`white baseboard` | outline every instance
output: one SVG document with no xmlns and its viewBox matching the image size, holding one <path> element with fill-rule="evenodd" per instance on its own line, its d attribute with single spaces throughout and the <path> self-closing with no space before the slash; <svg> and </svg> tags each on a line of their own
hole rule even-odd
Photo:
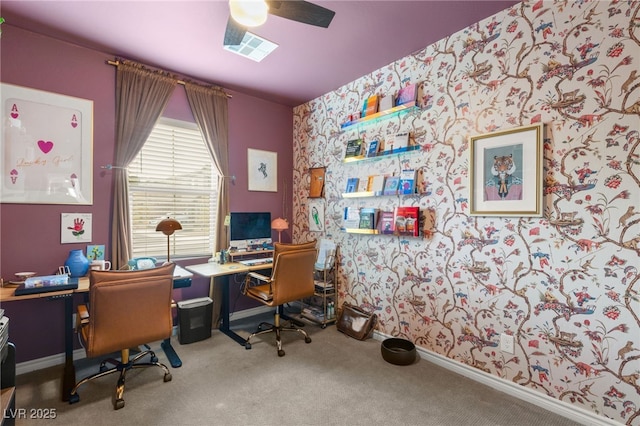
<svg viewBox="0 0 640 426">
<path fill-rule="evenodd" d="M 417 351 L 421 358 L 461 375 L 532 404 L 536 405 L 549 411 L 585 425 L 602 426 L 621 426 L 622 424 L 565 402 L 548 396 L 534 390 L 500 378 L 467 365 L 418 347 Z M 374 339 L 381 341 L 387 338 L 392 337 L 376 331 L 373 335 Z"/>
<path fill-rule="evenodd" d="M 16 364 L 16 375 L 19 375 L 42 369 L 58 365 L 64 365 L 65 361 L 65 354 L 63 353 L 53 355 Z M 78 349 L 73 352 L 74 360 L 82 359 L 86 357 L 84 349 Z"/>
<path fill-rule="evenodd" d="M 230 321 L 238 320 L 258 315 L 269 313 L 273 313 L 276 309 L 268 306 L 258 306 L 258 307 L 242 310 L 237 312 L 233 312 L 230 316 Z"/>
<path fill-rule="evenodd" d="M 16 364 L 16 375 L 24 374 L 34 371 L 59 365 L 64 365 L 65 361 L 65 355 L 63 353 L 53 355 Z M 274 308 L 266 306 L 261 306 L 236 312 L 231 315 L 231 320 L 237 320 L 257 315 L 273 312 Z M 82 359 L 86 357 L 85 351 L 82 349 L 78 349 L 73 351 L 73 359 L 76 360 Z M 174 326 L 172 330 L 172 335 L 177 336 L 178 327 Z"/>
</svg>

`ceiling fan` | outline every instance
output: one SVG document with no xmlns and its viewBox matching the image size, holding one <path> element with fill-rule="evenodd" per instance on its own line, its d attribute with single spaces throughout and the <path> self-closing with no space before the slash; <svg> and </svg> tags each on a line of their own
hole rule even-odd
<svg viewBox="0 0 640 426">
<path fill-rule="evenodd" d="M 228 20 L 224 40 L 224 46 L 233 46 L 241 44 L 248 27 L 258 26 L 263 24 L 266 20 L 268 14 L 277 16 L 306 24 L 327 28 L 333 19 L 335 12 L 310 2 L 298 0 L 277 1 L 273 0 L 260 1 L 252 0 L 247 1 L 239 0 L 230 0 L 229 3 L 231 13 Z"/>
</svg>

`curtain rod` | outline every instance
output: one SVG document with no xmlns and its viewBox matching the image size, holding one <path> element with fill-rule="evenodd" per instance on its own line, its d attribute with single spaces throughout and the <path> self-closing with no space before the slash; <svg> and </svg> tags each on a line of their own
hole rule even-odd
<svg viewBox="0 0 640 426">
<path fill-rule="evenodd" d="M 120 62 L 118 61 L 107 60 L 107 64 L 114 66 L 116 66 L 120 64 Z M 232 95 L 229 94 L 223 91 L 225 90 L 221 89 L 220 90 L 225 94 L 227 98 L 232 98 Z M 187 84 L 184 82 L 186 81 L 181 80 L 178 80 L 177 83 L 183 85 Z"/>
</svg>

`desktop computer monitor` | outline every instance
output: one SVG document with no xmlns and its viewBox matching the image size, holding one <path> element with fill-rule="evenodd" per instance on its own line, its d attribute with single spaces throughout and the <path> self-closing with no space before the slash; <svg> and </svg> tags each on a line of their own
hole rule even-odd
<svg viewBox="0 0 640 426">
<path fill-rule="evenodd" d="M 271 212 L 232 212 L 230 215 L 230 244 L 232 249 L 242 250 L 253 249 L 272 245 L 271 231 Z"/>
</svg>

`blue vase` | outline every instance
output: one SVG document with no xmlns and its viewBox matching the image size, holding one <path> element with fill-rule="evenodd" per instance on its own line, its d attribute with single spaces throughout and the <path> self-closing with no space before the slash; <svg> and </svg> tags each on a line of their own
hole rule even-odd
<svg viewBox="0 0 640 426">
<path fill-rule="evenodd" d="M 89 267 L 89 261 L 81 249 L 76 250 L 71 250 L 68 257 L 65 262 L 64 265 L 68 267 L 72 278 L 78 278 L 86 275 L 88 271 Z"/>
</svg>

